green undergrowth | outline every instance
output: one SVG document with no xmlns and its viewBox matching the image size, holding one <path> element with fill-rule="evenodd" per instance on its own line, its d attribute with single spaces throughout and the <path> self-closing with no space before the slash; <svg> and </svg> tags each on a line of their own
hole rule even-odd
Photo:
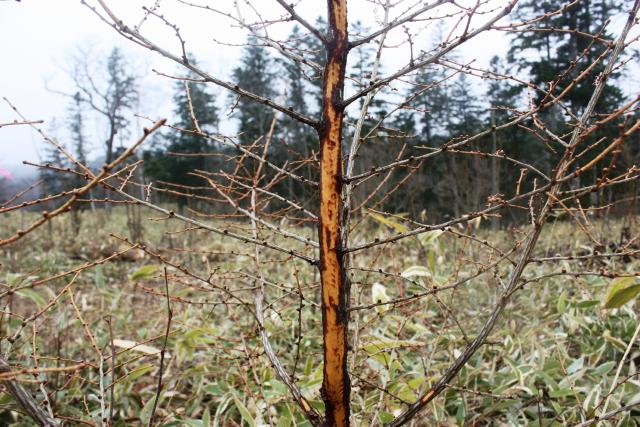
<svg viewBox="0 0 640 427">
<path fill-rule="evenodd" d="M 109 256 L 132 246 L 118 237 L 129 237 L 124 209 L 115 207 L 111 212 L 83 212 L 79 233 L 70 226 L 70 217 L 58 218 L 0 251 L 2 298 L 2 349 L 11 363 L 33 368 L 34 341 L 40 367 L 70 366 L 85 361 L 90 365 L 77 370 L 40 374 L 56 414 L 67 418 L 66 425 L 78 425 L 77 418 L 101 426 L 101 395 L 110 403 L 112 340 L 116 353 L 113 414 L 114 426 L 147 425 L 155 399 L 159 372 L 159 354 L 167 324 L 164 272 L 160 257 L 173 263 L 167 267 L 173 315 L 167 344 L 162 390 L 156 413 L 157 426 L 247 425 L 309 426 L 264 355 L 252 309 L 258 284 L 255 270 L 252 246 L 202 230 L 187 230 L 185 225 L 145 210 L 141 241 L 155 256 L 135 248 L 109 261 L 86 267 L 69 287 L 77 306 L 103 357 L 103 365 L 66 292 L 37 320 L 28 323 L 12 347 L 6 339 L 20 329 L 24 318 L 43 309 L 73 280 L 73 274 L 31 287 L 25 285 Z M 632 275 L 640 269 L 637 256 L 611 259 L 579 259 L 529 264 L 520 287 L 511 297 L 489 338 L 439 397 L 424 410 L 414 425 L 508 425 L 555 426 L 575 424 L 600 414 L 625 350 L 637 327 L 635 294 L 617 308 L 605 308 L 612 281 L 610 271 Z M 471 224 L 445 232 L 434 232 L 353 254 L 351 332 L 355 349 L 349 360 L 352 383 L 353 425 L 377 425 L 387 422 L 436 382 L 481 329 L 501 295 L 514 264 L 507 261 L 474 278 L 479 268 L 492 263 L 516 240 L 524 239 L 524 229 L 492 231 L 483 224 Z M 266 327 L 274 349 L 311 404 L 322 411 L 322 327 L 317 273 L 308 263 L 264 249 L 262 270 L 270 284 L 266 288 Z M 585 257 L 597 250 L 588 235 L 567 220 L 556 220 L 546 227 L 534 256 L 541 258 L 560 254 Z M 640 353 L 635 343 L 621 369 L 619 382 L 606 405 L 610 411 L 640 397 L 636 368 Z M 362 243 L 397 233 L 405 224 L 402 219 L 367 217 L 355 231 L 354 242 Z M 593 220 L 594 237 L 610 246 L 616 244 L 628 220 Z M 31 426 L 6 393 L 0 395 L 0 425 Z M 3 218 L 0 231 L 4 237 L 37 217 L 36 213 L 17 213 Z M 265 234 L 269 241 L 312 254 L 299 243 Z M 623 412 L 608 425 L 635 426 L 631 412 Z M 248 224 L 211 222 L 213 226 L 248 233 Z M 42 400 L 31 375 L 19 377 Z M 315 232 L 311 227 L 294 227 L 297 233 L 314 238 Z M 187 269 L 210 283 L 189 276 L 173 266 Z M 383 304 L 401 298 L 402 304 Z"/>
</svg>

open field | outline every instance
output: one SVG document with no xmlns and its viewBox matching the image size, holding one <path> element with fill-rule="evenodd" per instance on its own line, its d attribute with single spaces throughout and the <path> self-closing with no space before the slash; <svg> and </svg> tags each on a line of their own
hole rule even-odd
<svg viewBox="0 0 640 427">
<path fill-rule="evenodd" d="M 640 295 L 640 93 L 636 76 L 640 49 L 640 0 L 338 0 L 318 1 L 186 0 L 88 0 L 65 2 L 1 1 L 0 26 L 8 43 L 0 121 L 0 426 L 37 427 L 211 426 L 252 427 L 640 426 L 640 326 L 636 301 Z M 57 108 L 35 89 L 43 81 Z M 101 37 L 106 51 L 96 43 L 82 25 Z M 56 65 L 55 79 L 42 59 Z"/>
<path fill-rule="evenodd" d="M 144 228 L 140 242 L 128 243 L 125 208 L 114 208 L 111 213 L 83 211 L 79 235 L 70 227 L 71 216 L 61 217 L 0 251 L 2 295 L 1 333 L 3 353 L 29 371 L 17 375 L 42 401 L 45 389 L 56 416 L 72 425 L 100 425 L 100 416 L 109 415 L 117 426 L 148 424 L 157 391 L 161 349 L 165 347 L 162 388 L 155 416 L 159 426 L 247 425 L 308 426 L 265 356 L 253 310 L 259 274 L 265 275 L 265 326 L 276 353 L 314 407 L 323 408 L 319 391 L 322 379 L 322 326 L 319 307 L 319 276 L 311 265 L 265 248 L 259 273 L 253 247 L 203 230 L 185 230 L 185 225 L 143 209 Z M 636 217 L 608 221 L 594 220 L 586 231 L 563 219 L 548 223 L 531 263 L 487 342 L 470 360 L 441 397 L 433 401 L 413 425 L 572 425 L 591 418 L 602 410 L 620 362 L 639 322 L 634 302 L 617 309 L 602 308 L 611 280 L 608 271 L 633 276 L 640 274 L 636 240 L 624 246 L 628 236 L 637 236 Z M 389 420 L 407 402 L 412 402 L 445 371 L 479 330 L 501 293 L 501 283 L 512 267 L 508 261 L 487 269 L 509 246 L 503 243 L 519 238 L 520 229 L 493 231 L 477 222 L 355 254 L 352 262 L 351 341 L 350 367 L 354 425 L 375 425 Z M 640 352 L 633 345 L 606 406 L 612 410 L 640 397 L 636 366 Z M 353 237 L 356 242 L 393 234 L 401 219 L 366 217 Z M 0 396 L 2 425 L 27 426 L 34 424 L 20 415 L 9 395 Z M 5 217 L 0 230 L 5 236 L 36 215 L 24 212 Z M 593 257 L 594 248 L 588 234 L 607 245 L 601 252 L 617 251 L 628 255 L 609 258 Z M 610 425 L 635 425 L 630 412 L 622 412 Z M 229 230 L 247 228 L 245 223 L 211 223 Z M 165 288 L 169 290 L 172 316 L 165 346 L 168 313 Z M 315 229 L 298 227 L 295 232 L 313 239 Z M 569 255 L 575 259 L 555 259 L 557 254 Z"/>
</svg>

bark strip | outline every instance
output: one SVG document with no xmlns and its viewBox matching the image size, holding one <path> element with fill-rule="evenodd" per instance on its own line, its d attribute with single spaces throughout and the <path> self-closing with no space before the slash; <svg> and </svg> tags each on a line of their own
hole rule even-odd
<svg viewBox="0 0 640 427">
<path fill-rule="evenodd" d="M 346 62 L 348 48 L 346 0 L 328 0 L 328 11 L 329 33 L 327 37 L 327 60 L 324 72 L 322 117 L 319 129 L 321 161 L 319 233 L 324 357 L 322 396 L 325 406 L 327 426 L 349 426 L 350 383 L 347 368 L 347 348 L 349 285 L 345 273 L 341 240 L 341 194 L 342 186 L 341 153 L 343 118 L 344 111 L 343 96 Z"/>
</svg>

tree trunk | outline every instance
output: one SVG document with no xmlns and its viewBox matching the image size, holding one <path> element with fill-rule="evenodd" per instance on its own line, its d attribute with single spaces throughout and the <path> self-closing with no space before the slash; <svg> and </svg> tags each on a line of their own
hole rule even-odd
<svg viewBox="0 0 640 427">
<path fill-rule="evenodd" d="M 345 272 L 341 241 L 341 203 L 342 175 L 341 152 L 343 117 L 344 112 L 343 95 L 347 53 L 348 49 L 346 0 L 328 0 L 328 14 L 329 30 L 327 47 L 327 61 L 324 72 L 322 118 L 318 131 L 320 139 L 320 217 L 319 224 L 320 266 L 322 297 L 322 307 L 324 358 L 322 397 L 325 404 L 327 426 L 349 426 L 350 383 L 347 368 L 347 349 L 349 285 Z"/>
</svg>

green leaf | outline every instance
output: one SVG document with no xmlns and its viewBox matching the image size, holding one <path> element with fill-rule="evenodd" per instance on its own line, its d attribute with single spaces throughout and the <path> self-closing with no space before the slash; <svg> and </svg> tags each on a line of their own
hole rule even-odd
<svg viewBox="0 0 640 427">
<path fill-rule="evenodd" d="M 408 268 L 401 273 L 401 276 L 406 278 L 409 277 L 417 276 L 424 277 L 430 277 L 432 276 L 431 272 L 427 267 L 414 265 Z"/>
<path fill-rule="evenodd" d="M 622 340 L 616 337 L 612 336 L 610 331 L 606 329 L 602 335 L 605 340 L 610 343 L 614 346 L 618 348 L 619 350 L 624 351 L 626 348 L 627 344 Z"/>
<path fill-rule="evenodd" d="M 445 233 L 443 230 L 434 230 L 427 232 L 423 233 L 420 235 L 420 239 L 423 244 L 427 244 L 433 242 L 435 242 L 441 235 Z"/>
<path fill-rule="evenodd" d="M 95 267 L 94 280 L 95 284 L 98 289 L 103 289 L 105 285 L 105 279 L 102 266 L 99 265 Z"/>
<path fill-rule="evenodd" d="M 425 381 L 425 377 L 420 376 L 410 380 L 407 382 L 407 386 L 411 389 L 413 390 L 417 390 Z"/>
<path fill-rule="evenodd" d="M 247 422 L 247 424 L 251 427 L 255 427 L 255 423 L 254 419 L 249 411 L 236 395 L 234 395 L 234 402 L 243 420 Z"/>
<path fill-rule="evenodd" d="M 395 416 L 392 414 L 387 412 L 381 411 L 379 414 L 380 421 L 385 424 L 389 423 L 394 420 Z"/>
<path fill-rule="evenodd" d="M 151 411 L 153 410 L 154 402 L 156 398 L 155 394 L 151 399 L 147 401 L 141 410 L 139 416 L 141 421 L 143 425 L 147 425 L 151 416 Z M 158 403 L 157 407 L 159 408 L 164 396 L 163 392 L 158 399 Z"/>
<path fill-rule="evenodd" d="M 436 266 L 435 251 L 432 249 L 428 251 L 427 257 L 428 265 L 430 269 L 433 273 L 436 273 Z"/>
<path fill-rule="evenodd" d="M 202 327 L 200 328 L 194 328 L 190 330 L 183 334 L 185 338 L 198 340 L 201 336 L 209 334 L 214 335 L 218 333 L 218 330 L 214 328 L 210 327 Z"/>
<path fill-rule="evenodd" d="M 567 373 L 570 374 L 576 373 L 582 369 L 584 365 L 584 357 L 580 357 L 573 362 L 571 364 L 567 369 Z"/>
<path fill-rule="evenodd" d="M 380 340 L 378 341 L 374 341 L 367 343 L 362 347 L 365 352 L 371 355 L 379 353 L 382 351 L 391 349 L 395 348 L 406 347 L 420 347 L 425 345 L 424 342 L 405 340 Z"/>
<path fill-rule="evenodd" d="M 222 396 L 226 395 L 229 391 L 229 387 L 228 386 L 224 381 L 225 380 L 218 380 L 216 383 L 205 386 L 204 389 L 206 392 L 216 396 Z"/>
<path fill-rule="evenodd" d="M 463 402 L 462 402 L 458 404 L 458 407 L 456 413 L 456 419 L 457 425 L 461 426 L 465 423 L 464 422 L 466 416 L 466 412 L 465 407 Z"/>
<path fill-rule="evenodd" d="M 265 381 L 264 384 L 266 388 L 264 392 L 264 396 L 268 398 L 276 398 L 287 395 L 288 391 L 287 387 L 281 382 L 275 379 L 270 379 L 272 380 Z"/>
<path fill-rule="evenodd" d="M 553 390 L 549 392 L 549 396 L 552 398 L 560 398 L 564 397 L 571 396 L 574 394 L 572 390 L 567 388 L 563 388 L 561 389 Z"/>
<path fill-rule="evenodd" d="M 213 424 L 214 426 L 218 426 L 221 425 L 220 418 L 227 408 L 231 402 L 232 398 L 232 394 L 228 394 L 222 399 L 221 403 L 217 406 L 216 411 L 214 415 Z"/>
<path fill-rule="evenodd" d="M 204 408 L 202 419 L 202 425 L 205 427 L 210 427 L 211 423 L 210 418 L 211 418 L 209 408 L 207 407 Z"/>
<path fill-rule="evenodd" d="M 8 394 L 0 394 L 0 405 L 5 405 L 10 404 L 13 400 L 13 398 Z"/>
<path fill-rule="evenodd" d="M 283 409 L 278 420 L 277 427 L 290 427 L 292 424 L 292 416 L 290 408 L 289 408 L 287 404 Z"/>
<path fill-rule="evenodd" d="M 127 381 L 132 381 L 153 370 L 154 369 L 154 365 L 150 364 L 145 364 L 147 365 L 144 365 L 134 369 L 135 370 L 130 371 L 126 378 Z"/>
<path fill-rule="evenodd" d="M 484 411 L 484 413 L 487 414 L 504 411 L 506 409 L 516 409 L 522 406 L 520 400 L 510 399 L 505 399 L 494 404 L 488 407 Z"/>
<path fill-rule="evenodd" d="M 375 220 L 380 223 L 389 227 L 399 233 L 404 233 L 410 230 L 409 228 L 392 217 L 386 217 L 377 213 L 369 211 L 369 215 Z M 401 214 L 394 216 L 401 216 Z"/>
<path fill-rule="evenodd" d="M 8 285 L 13 286 L 19 284 L 22 277 L 23 276 L 19 274 L 15 274 L 9 273 L 5 276 Z"/>
<path fill-rule="evenodd" d="M 589 391 L 583 401 L 582 406 L 583 410 L 592 417 L 592 412 L 594 408 L 600 400 L 601 390 L 600 386 L 595 386 Z"/>
<path fill-rule="evenodd" d="M 148 345 L 139 343 L 135 341 L 119 339 L 114 339 L 113 343 L 115 347 L 122 348 L 143 353 L 150 355 L 154 355 L 162 353 L 162 349 L 158 348 Z M 171 358 L 170 354 L 165 351 L 165 358 Z"/>
<path fill-rule="evenodd" d="M 618 308 L 628 302 L 640 293 L 640 284 L 636 283 L 636 277 L 620 277 L 613 280 L 610 284 L 608 293 L 603 307 L 609 309 L 614 308 Z"/>
<path fill-rule="evenodd" d="M 590 308 L 596 306 L 601 302 L 597 300 L 586 300 L 584 301 L 578 302 L 576 305 L 577 308 L 582 309 Z"/>
<path fill-rule="evenodd" d="M 566 310 L 567 300 L 566 292 L 562 292 L 562 293 L 559 297 L 557 303 L 557 310 L 559 314 L 564 314 Z"/>
<path fill-rule="evenodd" d="M 23 289 L 15 292 L 17 295 L 30 299 L 40 308 L 41 308 L 45 307 L 47 303 L 45 299 L 38 293 L 36 291 L 29 289 Z"/>
<path fill-rule="evenodd" d="M 135 281 L 149 278 L 153 276 L 158 268 L 158 266 L 154 265 L 147 265 L 140 268 L 131 274 L 130 279 L 133 281 Z"/>
<path fill-rule="evenodd" d="M 313 369 L 313 359 L 309 356 L 307 358 L 305 362 L 304 375 L 306 376 L 310 375 Z"/>
<path fill-rule="evenodd" d="M 610 361 L 601 365 L 595 369 L 593 373 L 598 376 L 603 375 L 607 373 L 616 366 L 616 362 L 612 361 Z"/>
</svg>

